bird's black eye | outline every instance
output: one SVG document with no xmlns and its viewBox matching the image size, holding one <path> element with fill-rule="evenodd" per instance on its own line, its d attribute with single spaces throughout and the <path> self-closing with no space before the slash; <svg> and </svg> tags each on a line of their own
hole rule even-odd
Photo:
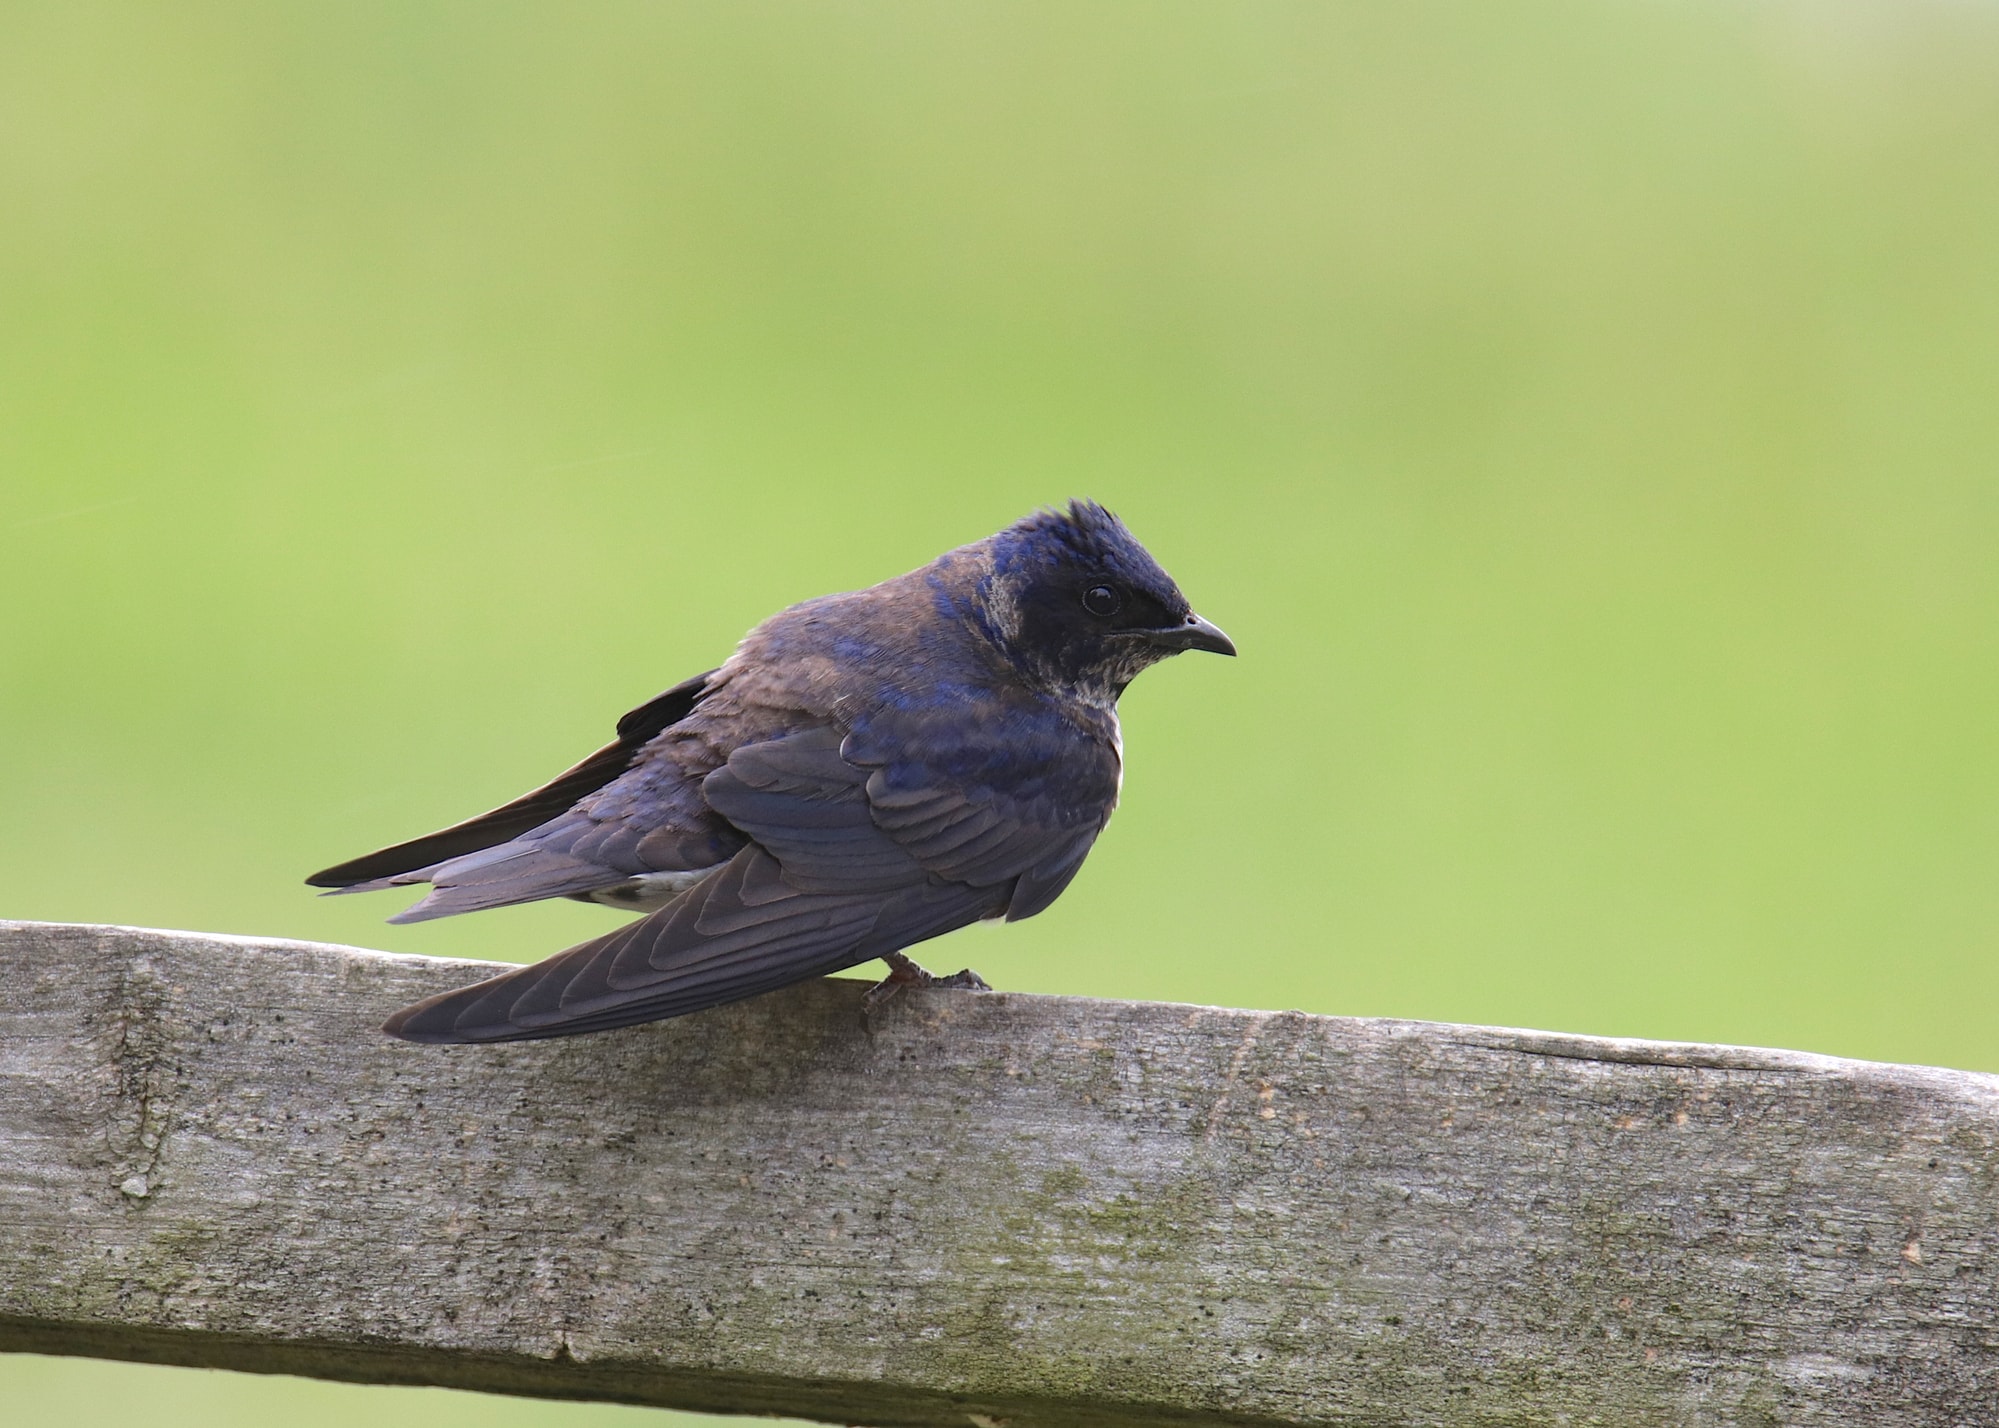
<svg viewBox="0 0 1999 1428">
<path fill-rule="evenodd" d="M 1108 585 L 1097 585 L 1086 590 L 1081 598 L 1084 608 L 1095 616 L 1108 617 L 1116 613 L 1123 603 L 1122 597 L 1115 587 Z"/>
</svg>

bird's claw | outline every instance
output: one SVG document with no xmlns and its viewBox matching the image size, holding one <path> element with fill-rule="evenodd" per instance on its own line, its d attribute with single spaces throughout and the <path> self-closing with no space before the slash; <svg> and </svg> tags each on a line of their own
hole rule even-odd
<svg viewBox="0 0 1999 1428">
<path fill-rule="evenodd" d="M 931 973 L 902 953 L 888 953 L 883 959 L 890 968 L 889 974 L 866 993 L 863 1002 L 864 1019 L 869 1018 L 906 986 L 957 990 L 990 991 L 992 987 L 978 974 L 969 967 L 945 978 Z"/>
</svg>

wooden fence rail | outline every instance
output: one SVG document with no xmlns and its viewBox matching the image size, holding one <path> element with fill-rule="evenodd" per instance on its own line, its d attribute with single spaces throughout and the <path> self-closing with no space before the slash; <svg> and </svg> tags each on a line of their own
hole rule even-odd
<svg viewBox="0 0 1999 1428">
<path fill-rule="evenodd" d="M 392 1042 L 374 1029 L 388 1011 L 489 968 L 327 946 L 110 927 L 0 923 L 0 1348 L 886 1425 L 1840 1425 L 1990 1428 L 1999 1412 L 1999 1077 L 1770 1051 L 1020 994 L 907 993 L 864 1025 L 858 981 L 828 980 L 683 1020 L 558 1042 L 438 1048 Z"/>
</svg>

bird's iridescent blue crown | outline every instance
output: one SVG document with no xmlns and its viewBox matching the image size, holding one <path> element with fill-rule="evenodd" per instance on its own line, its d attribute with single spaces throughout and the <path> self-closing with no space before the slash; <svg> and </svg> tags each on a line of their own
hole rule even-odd
<svg viewBox="0 0 1999 1428">
<path fill-rule="evenodd" d="M 1179 596 L 1173 581 L 1114 513 L 1096 501 L 1075 499 L 1065 509 L 1043 508 L 1008 527 L 993 538 L 994 569 L 1001 574 L 1012 573 L 1024 565 L 1069 566 L 1117 577 L 1157 598 Z"/>
</svg>

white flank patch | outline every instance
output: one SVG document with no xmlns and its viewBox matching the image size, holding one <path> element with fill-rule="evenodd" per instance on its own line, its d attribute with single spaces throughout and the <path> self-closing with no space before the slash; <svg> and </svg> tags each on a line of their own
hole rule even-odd
<svg viewBox="0 0 1999 1428">
<path fill-rule="evenodd" d="M 722 865 L 718 864 L 707 868 L 690 871 L 664 871 L 639 875 L 613 886 L 594 890 L 585 895 L 588 899 L 608 906 L 649 912 L 665 906 L 682 893 L 700 882 Z"/>
</svg>

